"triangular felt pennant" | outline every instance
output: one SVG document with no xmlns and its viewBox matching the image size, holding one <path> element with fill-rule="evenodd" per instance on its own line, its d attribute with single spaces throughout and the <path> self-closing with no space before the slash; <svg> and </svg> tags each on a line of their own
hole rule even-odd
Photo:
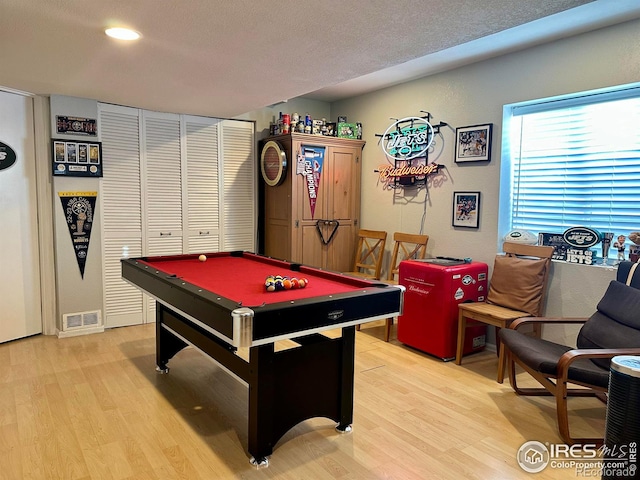
<svg viewBox="0 0 640 480">
<path fill-rule="evenodd" d="M 303 144 L 302 149 L 304 156 L 304 161 L 305 165 L 304 172 L 305 179 L 310 202 L 311 218 L 314 218 L 316 204 L 320 182 L 324 158 L 325 147 L 320 147 L 304 146 Z"/>
<path fill-rule="evenodd" d="M 58 192 L 62 205 L 78 264 L 83 279 L 86 261 L 88 253 L 96 200 L 97 196 L 97 192 Z"/>
</svg>

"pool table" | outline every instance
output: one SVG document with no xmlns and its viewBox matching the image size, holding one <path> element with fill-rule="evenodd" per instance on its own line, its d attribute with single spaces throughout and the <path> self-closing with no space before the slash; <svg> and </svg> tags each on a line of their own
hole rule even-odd
<svg viewBox="0 0 640 480">
<path fill-rule="evenodd" d="M 167 373 L 169 359 L 190 344 L 212 358 L 249 386 L 248 448 L 253 465 L 266 465 L 276 443 L 289 429 L 304 420 L 315 417 L 326 417 L 338 422 L 336 429 L 341 432 L 350 432 L 353 415 L 355 324 L 400 315 L 403 305 L 404 287 L 366 280 L 246 252 L 205 253 L 206 261 L 201 261 L 198 254 L 121 259 L 122 277 L 156 299 L 156 360 L 158 372 Z M 270 292 L 265 289 L 265 279 L 269 274 L 308 279 L 307 287 Z M 293 341 L 296 347 L 275 351 L 274 342 L 286 339 Z M 333 338 L 323 335 L 323 331 L 341 328 L 341 337 Z M 237 354 L 240 347 L 248 347 L 248 361 Z"/>
</svg>

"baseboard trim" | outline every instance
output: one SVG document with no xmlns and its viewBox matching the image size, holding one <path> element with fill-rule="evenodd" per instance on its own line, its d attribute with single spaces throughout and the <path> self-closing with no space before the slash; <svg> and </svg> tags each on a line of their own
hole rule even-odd
<svg viewBox="0 0 640 480">
<path fill-rule="evenodd" d="M 98 326 L 100 327 L 85 328 L 73 330 L 65 331 L 57 331 L 58 338 L 65 338 L 98 333 L 104 333 L 104 326 Z"/>
</svg>

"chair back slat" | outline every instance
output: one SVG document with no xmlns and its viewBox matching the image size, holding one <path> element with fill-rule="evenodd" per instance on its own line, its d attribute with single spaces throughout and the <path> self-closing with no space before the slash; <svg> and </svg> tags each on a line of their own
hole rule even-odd
<svg viewBox="0 0 640 480">
<path fill-rule="evenodd" d="M 403 233 L 401 232 L 395 232 L 393 237 L 394 241 L 394 246 L 392 254 L 387 277 L 387 281 L 396 282 L 396 277 L 399 273 L 399 265 L 401 261 L 412 259 L 423 259 L 426 255 L 426 249 L 429 238 L 429 235 Z"/>
<path fill-rule="evenodd" d="M 382 231 L 361 229 L 358 234 L 358 240 L 354 265 L 353 272 L 363 274 L 368 277 L 379 281 L 381 272 L 387 235 L 387 231 Z"/>
<path fill-rule="evenodd" d="M 554 252 L 554 246 L 545 246 L 521 244 L 510 242 L 503 242 L 503 250 L 505 254 L 523 256 L 528 256 L 542 258 L 551 258 Z"/>
</svg>

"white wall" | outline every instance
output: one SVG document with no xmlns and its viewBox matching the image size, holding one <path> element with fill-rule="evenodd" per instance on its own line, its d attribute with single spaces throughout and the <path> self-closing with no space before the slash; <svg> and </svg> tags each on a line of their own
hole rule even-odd
<svg viewBox="0 0 640 480">
<path fill-rule="evenodd" d="M 502 109 L 504 104 L 640 81 L 640 21 L 633 21 L 463 67 L 332 104 L 332 110 L 363 122 L 363 135 L 367 143 L 363 157 L 362 206 L 362 227 L 392 231 L 419 232 L 425 207 L 424 233 L 430 234 L 428 254 L 472 258 L 492 265 L 498 246 L 498 222 Z M 399 196 L 382 188 L 374 171 L 385 159 L 375 134 L 382 134 L 390 123 L 389 117 L 420 116 L 420 109 L 433 114 L 433 123 L 447 122 L 452 128 L 445 128 L 436 148 L 435 162 L 447 166 L 442 182 L 416 194 L 408 192 Z M 613 268 L 581 266 L 554 262 L 547 311 L 550 316 L 579 316 L 591 314 L 610 280 L 616 276 Z M 491 163 L 454 164 L 454 128 L 493 122 L 493 148 Z M 481 214 L 479 230 L 455 229 L 451 226 L 452 198 L 453 191 L 481 191 Z M 586 217 L 583 224 L 590 224 Z"/>
</svg>

